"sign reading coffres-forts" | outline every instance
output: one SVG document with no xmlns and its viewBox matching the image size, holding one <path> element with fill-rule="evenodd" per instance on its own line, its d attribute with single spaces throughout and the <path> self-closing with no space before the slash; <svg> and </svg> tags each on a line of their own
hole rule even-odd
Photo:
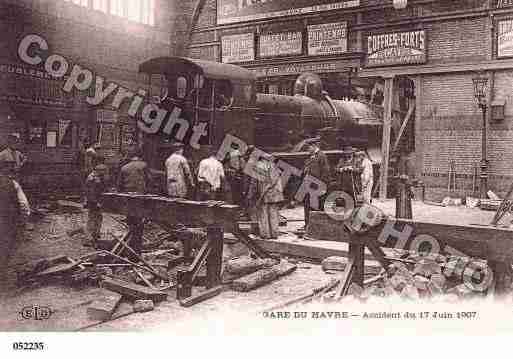
<svg viewBox="0 0 513 359">
<path fill-rule="evenodd" d="M 223 36 L 221 39 L 222 57 L 222 63 L 232 63 L 239 62 L 252 61 L 255 59 L 254 42 L 254 33 L 247 33 L 245 34 L 240 34 Z"/>
<path fill-rule="evenodd" d="M 367 66 L 383 66 L 407 64 L 417 64 L 426 62 L 426 35 L 424 30 L 411 31 L 372 35 L 368 36 L 367 61 Z"/>
</svg>

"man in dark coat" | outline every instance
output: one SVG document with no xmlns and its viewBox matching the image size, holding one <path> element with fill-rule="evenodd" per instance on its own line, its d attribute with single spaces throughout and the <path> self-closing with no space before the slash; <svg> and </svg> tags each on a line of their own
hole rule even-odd
<svg viewBox="0 0 513 359">
<path fill-rule="evenodd" d="M 23 232 L 18 229 L 24 225 L 26 220 L 30 213 L 29 204 L 23 191 L 16 181 L 12 179 L 16 165 L 16 161 L 0 161 L 0 255 L 0 296 L 4 293 L 4 289 L 7 278 L 7 270 L 9 260 L 14 250 L 18 235 Z"/>
<path fill-rule="evenodd" d="M 129 152 L 130 162 L 122 167 L 118 179 L 118 191 L 141 194 L 149 193 L 151 188 L 151 176 L 149 168 L 146 162 L 141 157 L 142 155 L 140 149 L 134 149 Z M 134 251 L 140 256 L 142 252 L 142 238 L 144 227 L 144 223 L 139 217 L 131 216 L 127 216 L 127 224 L 129 225 L 131 233 L 129 244 Z M 127 254 L 133 261 L 138 260 L 131 254 Z"/>
<path fill-rule="evenodd" d="M 330 167 L 326 155 L 321 151 L 317 142 L 313 142 L 309 144 L 308 149 L 310 156 L 306 161 L 302 174 L 303 180 L 308 176 L 314 177 L 317 180 L 325 184 L 327 189 L 330 182 Z M 318 205 L 314 208 L 315 204 L 311 199 L 309 194 L 307 194 L 304 199 L 305 227 L 308 225 L 311 210 L 323 211 L 325 195 L 320 197 Z"/>
</svg>

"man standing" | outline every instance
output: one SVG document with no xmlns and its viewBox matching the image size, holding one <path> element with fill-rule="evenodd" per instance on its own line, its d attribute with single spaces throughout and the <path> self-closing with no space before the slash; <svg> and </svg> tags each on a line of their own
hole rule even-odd
<svg viewBox="0 0 513 359">
<path fill-rule="evenodd" d="M 190 189 L 191 191 L 195 186 L 190 168 L 187 159 L 183 156 L 184 146 L 182 143 L 175 143 L 173 146 L 173 154 L 167 159 L 165 163 L 167 179 L 167 183 L 168 195 L 171 197 L 175 197 L 186 198 Z"/>
<path fill-rule="evenodd" d="M 0 161 L 0 260 L 0 295 L 5 293 L 4 289 L 7 279 L 7 271 L 9 259 L 14 251 L 16 242 L 30 214 L 30 208 L 26 197 L 22 189 L 17 182 L 12 179 L 13 174 L 17 163 L 13 161 Z"/>
<path fill-rule="evenodd" d="M 336 170 L 338 177 L 337 189 L 342 191 L 346 193 L 352 197 L 354 202 L 356 199 L 356 187 L 354 179 L 355 173 L 355 166 L 354 151 L 352 147 L 343 147 L 341 158 L 337 165 Z"/>
<path fill-rule="evenodd" d="M 363 200 L 364 204 L 370 204 L 372 200 L 373 175 L 373 169 L 372 164 L 368 157 L 364 151 L 360 151 L 356 154 L 359 162 L 359 166 L 362 170 L 361 177 L 361 183 Z"/>
<path fill-rule="evenodd" d="M 144 194 L 150 192 L 151 186 L 151 174 L 148 166 L 146 162 L 142 160 L 142 154 L 140 149 L 133 149 L 128 152 L 129 162 L 121 168 L 118 178 L 118 191 L 131 193 Z M 140 218 L 133 216 L 127 216 L 127 224 L 129 225 L 131 233 L 129 244 L 134 251 L 140 256 L 142 252 L 142 239 L 144 228 L 144 223 Z M 132 255 L 129 255 L 133 260 L 139 260 Z"/>
<path fill-rule="evenodd" d="M 265 239 L 276 239 L 279 234 L 279 204 L 284 201 L 283 192 L 283 186 L 280 179 L 281 173 L 272 161 L 272 155 L 266 154 L 257 162 L 255 171 L 258 175 L 256 183 L 256 191 L 258 198 L 256 204 L 256 216 L 258 220 L 260 236 Z"/>
<path fill-rule="evenodd" d="M 329 185 L 330 177 L 330 170 L 328 161 L 326 156 L 320 149 L 318 143 L 313 142 L 308 145 L 308 152 L 310 153 L 310 157 L 306 160 L 302 175 L 303 181 L 308 176 L 313 177 L 322 183 L 327 187 Z M 309 224 L 310 210 L 323 210 L 324 206 L 325 193 L 318 198 L 318 203 L 316 203 L 311 199 L 308 192 L 304 199 L 305 227 Z"/>
<path fill-rule="evenodd" d="M 242 207 L 243 203 L 243 171 L 245 166 L 245 162 L 241 153 L 237 147 L 232 149 L 228 155 L 228 160 L 225 167 L 225 171 L 227 178 L 231 191 L 233 203 Z"/>
<path fill-rule="evenodd" d="M 199 163 L 197 181 L 198 179 L 198 196 L 200 201 L 211 200 L 223 200 L 223 191 L 225 180 L 225 174 L 223 166 L 220 161 L 216 157 L 216 150 L 212 149 L 209 157 L 204 159 Z"/>
<path fill-rule="evenodd" d="M 96 247 L 96 242 L 101 238 L 101 230 L 103 219 L 101 201 L 101 195 L 105 192 L 106 186 L 106 175 L 109 169 L 102 163 L 96 166 L 86 179 L 85 190 L 86 188 L 86 207 L 88 210 L 87 231 L 90 238 L 84 244 L 84 246 L 91 246 Z"/>
<path fill-rule="evenodd" d="M 20 172 L 22 168 L 25 164 L 28 158 L 22 153 L 19 150 L 20 136 L 16 133 L 12 133 L 7 136 L 7 146 L 4 150 L 0 152 L 0 161 L 14 162 L 14 170 L 13 174 L 15 178 L 19 179 Z"/>
</svg>

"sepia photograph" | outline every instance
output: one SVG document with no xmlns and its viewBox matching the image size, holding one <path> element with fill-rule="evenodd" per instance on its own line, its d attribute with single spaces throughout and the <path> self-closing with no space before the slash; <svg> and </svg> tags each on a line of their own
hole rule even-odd
<svg viewBox="0 0 513 359">
<path fill-rule="evenodd" d="M 181 335 L 193 337 L 265 336 L 280 337 L 303 335 L 313 338 L 376 335 L 395 332 L 411 335 L 450 333 L 474 335 L 513 334 L 513 0 L 0 0 L 0 316 L 1 348 L 11 355 L 18 352 L 50 352 L 55 339 L 70 343 L 96 333 L 159 333 L 161 344 Z M 139 339 L 113 338 L 135 347 Z M 91 349 L 103 347 L 90 337 Z M 202 347 L 196 339 L 188 348 Z"/>
</svg>

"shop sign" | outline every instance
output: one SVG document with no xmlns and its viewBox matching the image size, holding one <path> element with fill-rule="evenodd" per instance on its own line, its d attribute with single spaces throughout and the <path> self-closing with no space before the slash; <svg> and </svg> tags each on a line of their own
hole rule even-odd
<svg viewBox="0 0 513 359">
<path fill-rule="evenodd" d="M 497 52 L 498 50 L 497 57 L 513 57 L 513 19 L 509 19 L 507 20 L 503 20 L 498 22 L 497 40 Z"/>
<path fill-rule="evenodd" d="M 331 61 L 329 62 L 317 62 L 299 63 L 295 63 L 256 68 L 250 69 L 259 77 L 283 76 L 286 75 L 299 74 L 305 72 L 324 73 L 345 71 L 349 65 L 344 61 Z"/>
<path fill-rule="evenodd" d="M 367 66 L 384 66 L 391 65 L 414 64 L 425 63 L 427 58 L 426 55 L 426 35 L 424 30 L 418 30 L 416 31 L 398 32 L 392 33 L 373 35 L 368 36 L 367 62 Z"/>
<path fill-rule="evenodd" d="M 513 5 L 513 0 L 497 0 L 497 8 L 501 8 L 512 7 Z"/>
<path fill-rule="evenodd" d="M 233 63 L 238 62 L 253 61 L 255 57 L 254 54 L 254 33 L 247 33 L 245 34 L 229 35 L 221 37 L 222 51 L 222 63 Z"/>
<path fill-rule="evenodd" d="M 335 23 L 312 25 L 308 26 L 308 55 L 314 56 L 317 55 L 326 55 L 337 54 L 347 52 L 347 22 L 339 22 Z"/>
<path fill-rule="evenodd" d="M 300 55 L 302 52 L 302 32 L 298 31 L 299 32 L 286 32 L 266 34 L 260 36 L 259 41 L 259 51 L 260 57 L 269 57 L 287 55 Z"/>
<path fill-rule="evenodd" d="M 300 15 L 357 7 L 360 6 L 360 0 L 348 0 L 342 1 L 338 0 L 217 0 L 217 24 L 226 24 L 238 22 L 251 21 L 285 16 Z"/>
</svg>

